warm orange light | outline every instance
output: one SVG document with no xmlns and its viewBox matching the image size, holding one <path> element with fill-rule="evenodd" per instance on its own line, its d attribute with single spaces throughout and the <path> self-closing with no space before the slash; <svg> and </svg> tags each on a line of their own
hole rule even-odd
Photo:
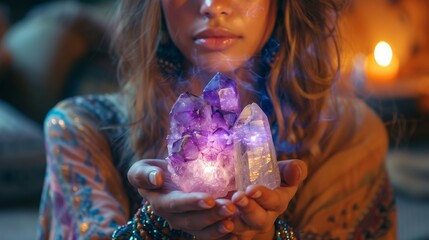
<svg viewBox="0 0 429 240">
<path fill-rule="evenodd" d="M 396 78 L 399 68 L 399 62 L 396 56 L 395 56 L 391 47 L 388 43 L 384 41 L 380 41 L 376 46 L 372 54 L 366 58 L 365 63 L 365 71 L 367 79 L 371 82 L 390 82 Z"/>
<path fill-rule="evenodd" d="M 390 46 L 387 42 L 383 41 L 380 41 L 376 46 L 374 50 L 374 56 L 376 63 L 380 65 L 381 66 L 386 67 L 392 62 L 393 54 L 392 48 Z"/>
</svg>

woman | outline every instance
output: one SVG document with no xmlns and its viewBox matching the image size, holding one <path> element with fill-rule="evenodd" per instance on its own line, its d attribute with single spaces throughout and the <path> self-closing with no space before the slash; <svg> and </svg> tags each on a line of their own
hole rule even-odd
<svg viewBox="0 0 429 240">
<path fill-rule="evenodd" d="M 341 95 L 333 91 L 340 63 L 336 39 L 335 25 L 342 2 L 335 0 L 303 1 L 293 0 L 158 0 L 120 0 L 118 25 L 116 36 L 122 91 L 117 94 L 73 98 L 60 103 L 48 115 L 45 126 L 48 167 L 41 207 L 39 238 L 108 238 L 119 225 L 123 225 L 112 236 L 117 239 L 149 238 L 246 239 L 294 238 L 299 236 L 304 239 L 353 239 L 383 237 L 390 238 L 395 236 L 395 219 L 392 193 L 388 184 L 383 164 L 387 146 L 387 138 L 381 121 L 364 103 Z M 242 105 L 257 102 L 269 117 L 278 156 L 283 185 L 273 190 L 257 185 L 250 186 L 243 192 L 231 192 L 227 198 L 215 199 L 207 193 L 185 193 L 171 186 L 165 160 L 170 110 L 178 95 L 186 91 L 198 96 L 215 72 L 222 72 L 237 81 Z M 141 204 L 141 196 L 144 200 L 142 210 L 136 210 Z"/>
</svg>

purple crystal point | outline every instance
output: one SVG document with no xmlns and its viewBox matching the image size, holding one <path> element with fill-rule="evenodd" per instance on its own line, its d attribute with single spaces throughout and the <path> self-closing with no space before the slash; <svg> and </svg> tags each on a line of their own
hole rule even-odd
<svg viewBox="0 0 429 240">
<path fill-rule="evenodd" d="M 182 134 L 186 131 L 191 129 L 194 130 L 201 130 L 205 129 L 210 126 L 211 118 L 211 106 L 209 105 L 202 99 L 189 93 L 182 93 L 179 97 L 175 104 L 174 104 L 170 113 L 171 123 L 171 130 L 175 130 L 172 133 Z"/>
<path fill-rule="evenodd" d="M 232 128 L 234 124 L 237 119 L 238 115 L 234 113 L 230 113 L 226 112 L 227 113 L 223 113 L 223 117 L 225 121 L 225 122 L 229 129 L 231 129 Z"/>
<path fill-rule="evenodd" d="M 220 128 L 223 129 L 227 130 L 231 128 L 233 126 L 229 126 L 226 121 L 224 113 L 226 112 L 222 112 L 219 110 L 214 110 L 212 116 L 212 130 L 215 131 Z"/>
<path fill-rule="evenodd" d="M 232 140 L 231 132 L 223 129 L 218 129 L 213 133 L 212 137 L 213 141 L 213 146 L 220 151 L 225 150 L 228 146 L 232 146 L 233 142 Z"/>
<path fill-rule="evenodd" d="M 203 91 L 203 98 L 213 106 L 224 111 L 233 112 L 237 114 L 241 111 L 240 110 L 239 100 L 237 87 L 235 81 L 220 73 L 217 73 L 206 86 Z"/>
<path fill-rule="evenodd" d="M 204 97 L 198 97 L 188 93 L 181 94 L 170 112 L 170 134 L 167 138 L 169 155 L 167 159 L 169 164 L 169 170 L 172 174 L 172 179 L 184 192 L 193 192 L 198 191 L 211 193 L 214 197 L 221 197 L 226 196 L 228 192 L 235 189 L 234 174 L 234 152 L 231 129 L 239 111 L 238 101 L 239 102 L 237 89 L 234 81 L 220 74 L 216 74 L 204 91 Z"/>
<path fill-rule="evenodd" d="M 184 162 L 185 161 L 191 161 L 197 159 L 199 154 L 199 150 L 197 146 L 197 144 L 193 139 L 191 135 L 185 135 L 182 139 L 177 141 L 173 143 L 172 149 L 172 153 L 179 153 Z"/>
<path fill-rule="evenodd" d="M 253 103 L 245 107 L 239 116 L 233 128 L 234 134 L 235 168 L 235 172 L 236 176 L 235 180 L 237 190 L 244 191 L 247 186 L 253 184 L 260 184 L 272 189 L 280 186 L 280 176 L 276 158 L 276 154 L 271 134 L 270 127 L 267 117 L 257 104 Z"/>
</svg>

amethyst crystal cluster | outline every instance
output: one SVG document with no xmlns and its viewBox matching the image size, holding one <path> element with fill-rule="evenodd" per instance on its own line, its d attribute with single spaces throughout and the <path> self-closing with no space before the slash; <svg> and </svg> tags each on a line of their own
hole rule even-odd
<svg viewBox="0 0 429 240">
<path fill-rule="evenodd" d="M 242 190 L 249 184 L 262 184 L 270 188 L 274 188 L 280 186 L 280 179 L 274 147 L 267 118 L 261 109 L 255 104 L 247 105 L 240 115 L 239 95 L 235 81 L 217 72 L 205 88 L 201 97 L 186 93 L 181 94 L 170 112 L 170 134 L 167 138 L 169 155 L 167 159 L 169 164 L 169 170 L 172 175 L 172 179 L 184 192 L 206 192 L 211 194 L 215 197 L 225 197 L 229 191 Z"/>
</svg>

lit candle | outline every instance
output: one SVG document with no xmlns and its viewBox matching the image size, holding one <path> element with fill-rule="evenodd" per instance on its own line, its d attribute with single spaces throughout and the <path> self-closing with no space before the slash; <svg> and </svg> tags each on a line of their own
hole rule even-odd
<svg viewBox="0 0 429 240">
<path fill-rule="evenodd" d="M 391 47 L 388 43 L 384 41 L 380 41 L 376 46 L 373 53 L 366 58 L 365 63 L 365 71 L 366 77 L 369 82 L 378 83 L 387 83 L 393 81 L 397 76 L 399 68 L 399 63 L 398 59 L 394 54 Z"/>
</svg>

